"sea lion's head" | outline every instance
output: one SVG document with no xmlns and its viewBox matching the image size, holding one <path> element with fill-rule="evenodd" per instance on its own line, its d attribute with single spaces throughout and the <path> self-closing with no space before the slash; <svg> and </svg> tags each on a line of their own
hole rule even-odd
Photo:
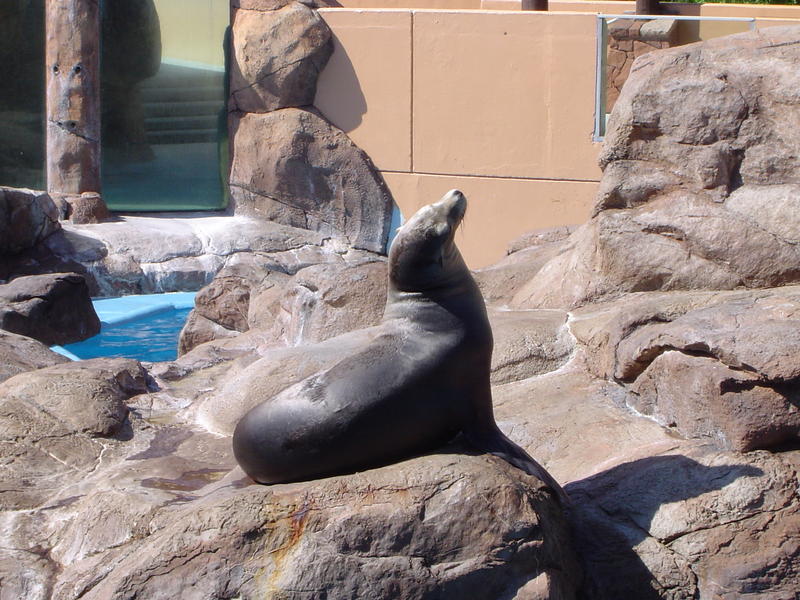
<svg viewBox="0 0 800 600">
<path fill-rule="evenodd" d="M 423 207 L 399 228 L 389 253 L 389 274 L 390 284 L 397 290 L 407 292 L 428 290 L 450 285 L 452 281 L 461 277 L 468 272 L 454 241 L 455 231 L 463 219 L 467 205 L 466 197 L 458 190 L 451 190 L 437 202 Z"/>
</svg>

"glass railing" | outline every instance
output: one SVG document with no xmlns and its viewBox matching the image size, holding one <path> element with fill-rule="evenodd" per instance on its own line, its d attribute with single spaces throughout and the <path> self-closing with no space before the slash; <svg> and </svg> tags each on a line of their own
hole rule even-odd
<svg viewBox="0 0 800 600">
<path fill-rule="evenodd" d="M 229 0 L 102 0 L 102 154 L 103 196 L 111 210 L 130 211 L 208 210 L 223 208 L 226 202 L 224 181 L 227 173 L 226 89 L 224 39 L 229 22 Z"/>
<path fill-rule="evenodd" d="M 44 89 L 44 0 L 1 0 L 0 5 L 0 97 L 0 185 L 41 189 L 45 188 Z"/>
<path fill-rule="evenodd" d="M 628 14 L 618 15 L 601 15 L 597 16 L 597 45 L 594 141 L 603 141 L 607 120 L 627 78 L 633 61 L 640 56 L 654 50 L 673 47 L 755 29 L 756 23 L 754 18 L 705 17 L 668 15 L 650 16 Z"/>
</svg>

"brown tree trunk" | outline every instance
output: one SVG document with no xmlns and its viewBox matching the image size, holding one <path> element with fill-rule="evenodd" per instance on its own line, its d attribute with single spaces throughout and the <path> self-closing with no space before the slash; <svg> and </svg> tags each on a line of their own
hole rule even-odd
<svg viewBox="0 0 800 600">
<path fill-rule="evenodd" d="M 659 0 L 636 0 L 636 15 L 655 15 L 660 14 Z"/>
<path fill-rule="evenodd" d="M 549 7 L 548 6 L 548 0 L 522 0 L 522 10 L 543 11 L 547 11 Z"/>
<path fill-rule="evenodd" d="M 74 196 L 86 192 L 100 193 L 100 25 L 99 0 L 46 0 L 46 38 L 45 61 L 46 66 L 47 158 L 47 188 L 52 195 Z"/>
</svg>

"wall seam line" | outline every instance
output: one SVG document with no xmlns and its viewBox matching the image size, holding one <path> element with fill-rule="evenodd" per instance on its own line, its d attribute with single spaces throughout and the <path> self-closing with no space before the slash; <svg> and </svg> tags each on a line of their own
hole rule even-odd
<svg viewBox="0 0 800 600">
<path fill-rule="evenodd" d="M 428 176 L 441 177 L 452 177 L 480 179 L 500 179 L 518 181 L 536 181 L 541 182 L 545 181 L 552 182 L 587 183 L 599 183 L 600 179 L 581 179 L 559 178 L 531 177 L 492 175 L 475 175 L 452 173 L 439 173 L 416 171 L 407 171 L 384 169 L 379 169 L 380 173 Z"/>
</svg>

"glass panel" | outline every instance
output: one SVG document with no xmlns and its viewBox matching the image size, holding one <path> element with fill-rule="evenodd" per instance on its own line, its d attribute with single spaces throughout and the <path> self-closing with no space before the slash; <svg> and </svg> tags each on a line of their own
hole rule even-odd
<svg viewBox="0 0 800 600">
<path fill-rule="evenodd" d="M 723 19 L 695 17 L 668 17 L 656 18 L 645 16 L 623 15 L 601 15 L 600 20 L 598 54 L 598 86 L 596 92 L 596 112 L 595 137 L 601 140 L 604 135 L 607 119 L 629 74 L 632 63 L 636 58 L 653 50 L 678 46 L 750 30 L 754 24 L 753 19 Z"/>
<path fill-rule="evenodd" d="M 225 61 L 223 42 L 229 18 L 229 0 L 103 0 L 102 102 L 103 106 L 103 196 L 111 210 L 132 211 L 205 210 L 222 208 L 226 203 L 223 181 L 227 172 Z"/>
<path fill-rule="evenodd" d="M 0 5 L 0 107 L 0 185 L 45 189 L 44 146 L 44 0 L 1 0 Z"/>
</svg>

